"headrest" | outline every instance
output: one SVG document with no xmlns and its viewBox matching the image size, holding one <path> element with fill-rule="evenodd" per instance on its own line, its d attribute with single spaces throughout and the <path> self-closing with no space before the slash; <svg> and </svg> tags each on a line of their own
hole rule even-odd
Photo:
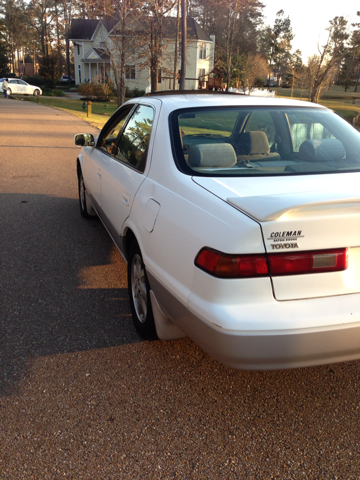
<svg viewBox="0 0 360 480">
<path fill-rule="evenodd" d="M 346 153 L 342 143 L 336 139 L 323 139 L 321 140 L 308 140 L 303 142 L 300 147 L 299 152 L 299 156 L 300 160 L 309 161 L 338 161 L 342 159 Z"/>
<path fill-rule="evenodd" d="M 238 149 L 238 153 L 247 155 L 262 154 L 267 154 L 270 152 L 270 148 L 269 144 L 268 139 L 265 132 L 261 131 L 253 131 L 251 132 L 246 132 L 241 134 L 239 138 Z"/>
<path fill-rule="evenodd" d="M 234 149 L 231 144 L 225 143 L 219 144 L 199 144 L 190 146 L 188 160 L 189 167 L 221 168 L 229 168 L 235 165 L 237 160 Z"/>
</svg>

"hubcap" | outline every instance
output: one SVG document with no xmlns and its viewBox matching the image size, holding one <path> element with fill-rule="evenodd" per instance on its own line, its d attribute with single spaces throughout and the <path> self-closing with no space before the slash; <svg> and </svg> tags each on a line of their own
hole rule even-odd
<svg viewBox="0 0 360 480">
<path fill-rule="evenodd" d="M 131 271 L 131 289 L 133 302 L 137 316 L 140 322 L 143 323 L 146 321 L 147 311 L 147 290 L 145 272 L 144 266 L 141 257 L 137 254 L 135 254 L 132 260 Z"/>
</svg>

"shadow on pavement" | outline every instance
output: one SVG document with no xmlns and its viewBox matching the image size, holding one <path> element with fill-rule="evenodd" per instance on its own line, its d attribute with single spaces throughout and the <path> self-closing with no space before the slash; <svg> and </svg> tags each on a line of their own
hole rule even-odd
<svg viewBox="0 0 360 480">
<path fill-rule="evenodd" d="M 0 323 L 2 344 L 0 352 L 1 373 L 0 378 L 0 395 L 10 395 L 25 375 L 33 357 L 96 349 L 132 343 L 141 341 L 133 327 L 126 289 L 127 282 L 125 264 L 98 218 L 88 221 L 81 218 L 78 209 L 78 200 L 31 194 L 9 194 L 0 196 L 3 216 L 2 237 L 2 272 L 1 276 L 3 305 Z"/>
</svg>

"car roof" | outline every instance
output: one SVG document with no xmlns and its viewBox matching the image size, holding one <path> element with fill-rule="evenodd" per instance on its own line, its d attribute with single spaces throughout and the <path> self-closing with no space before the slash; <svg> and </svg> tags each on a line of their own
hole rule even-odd
<svg viewBox="0 0 360 480">
<path fill-rule="evenodd" d="M 174 92 L 170 91 L 147 94 L 142 98 L 151 104 L 153 100 L 159 101 L 170 110 L 174 110 L 184 108 L 200 107 L 223 106 L 230 106 L 281 107 L 301 107 L 326 109 L 326 107 L 309 102 L 284 98 L 249 95 L 235 93 L 200 91 L 192 91 Z M 140 98 L 134 98 L 130 103 L 138 103 Z"/>
</svg>

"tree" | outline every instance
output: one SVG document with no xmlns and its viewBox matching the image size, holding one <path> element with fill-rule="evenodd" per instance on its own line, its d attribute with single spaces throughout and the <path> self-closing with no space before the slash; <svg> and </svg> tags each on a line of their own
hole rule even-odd
<svg viewBox="0 0 360 480">
<path fill-rule="evenodd" d="M 354 77 L 355 74 L 354 69 L 354 59 L 352 53 L 349 51 L 347 51 L 344 56 L 342 63 L 341 63 L 338 81 L 344 87 L 345 93 L 355 80 Z"/>
<path fill-rule="evenodd" d="M 195 19 L 208 34 L 214 34 L 216 38 L 215 63 L 217 68 L 226 76 L 228 89 L 233 83 L 233 74 L 238 75 L 240 65 L 239 60 L 244 55 L 246 56 L 258 53 L 259 26 L 261 25 L 263 4 L 258 0 L 189 0 L 189 15 Z"/>
<path fill-rule="evenodd" d="M 163 30 L 164 18 L 169 14 L 176 4 L 176 0 L 150 0 L 143 5 L 139 12 L 142 16 L 141 22 L 143 26 L 143 36 L 142 43 L 147 45 L 147 52 L 144 50 L 142 57 L 147 57 L 146 63 L 150 69 L 151 92 L 156 92 L 158 89 L 158 81 L 161 59 L 165 52 L 165 47 L 163 43 Z"/>
<path fill-rule="evenodd" d="M 180 15 L 181 5 L 180 7 L 181 0 L 177 0 L 177 13 L 176 30 L 174 44 L 175 42 L 174 49 L 174 61 L 173 82 L 173 90 L 176 90 L 177 83 L 178 67 L 178 51 L 180 32 Z"/>
<path fill-rule="evenodd" d="M 310 94 L 310 101 L 316 103 L 319 101 L 321 90 L 326 82 L 329 78 L 329 76 L 334 74 L 334 70 L 340 63 L 344 55 L 346 45 L 349 35 L 347 28 L 347 21 L 342 17 L 336 17 L 330 21 L 330 27 L 327 29 L 328 33 L 328 38 L 326 44 L 320 49 L 319 47 L 319 55 L 312 57 L 313 79 Z"/>
<path fill-rule="evenodd" d="M 186 69 L 187 47 L 187 10 L 186 6 L 187 6 L 186 0 L 181 0 L 181 40 L 182 38 L 181 47 L 181 62 L 180 85 L 180 90 L 184 90 L 185 88 Z M 175 60 L 176 62 L 176 57 Z"/>
<path fill-rule="evenodd" d="M 2 0 L 0 4 L 0 12 L 2 19 L 3 32 L 3 37 L 7 44 L 11 68 L 12 72 L 20 71 L 19 57 L 20 57 L 19 53 L 26 44 L 26 40 L 25 36 L 27 21 L 25 11 L 25 3 L 21 0 Z"/>
<path fill-rule="evenodd" d="M 282 71 L 286 70 L 291 58 L 291 42 L 294 37 L 289 17 L 285 17 L 284 10 L 277 11 L 275 22 L 273 27 L 268 26 L 264 29 L 260 43 L 260 50 L 268 62 L 268 86 L 270 86 L 270 80 L 274 67 L 276 67 Z"/>
<path fill-rule="evenodd" d="M 250 93 L 259 83 L 263 84 L 267 71 L 267 63 L 264 57 L 259 54 L 250 54 L 249 56 L 241 55 L 241 64 L 238 75 L 236 68 L 233 73 L 234 78 L 237 78 L 238 82 L 238 87 L 245 93 Z"/>
<path fill-rule="evenodd" d="M 6 76 L 9 70 L 9 64 L 8 51 L 5 39 L 4 38 L 4 29 L 3 25 L 0 24 L 0 76 Z"/>
<path fill-rule="evenodd" d="M 41 52 L 43 56 L 47 56 L 51 54 L 52 32 L 52 22 L 55 16 L 55 12 L 53 10 L 53 0 L 31 0 L 30 5 L 29 3 L 28 11 L 32 25 L 38 34 L 40 41 L 41 48 Z"/>
<path fill-rule="evenodd" d="M 57 54 L 54 50 L 54 52 L 43 56 L 40 63 L 40 73 L 41 77 L 45 80 L 46 86 L 53 88 L 59 80 L 61 76 L 61 73 L 59 69 L 58 58 Z"/>
<path fill-rule="evenodd" d="M 127 61 L 131 57 L 138 39 L 136 23 L 134 19 L 135 12 L 131 7 L 131 1 L 127 0 L 123 0 L 119 5 L 119 10 L 114 16 L 114 24 L 116 21 L 111 38 L 111 44 L 106 47 L 109 55 L 117 94 L 117 102 L 119 106 L 125 101 L 126 86 L 125 83 L 125 68 Z"/>
</svg>

